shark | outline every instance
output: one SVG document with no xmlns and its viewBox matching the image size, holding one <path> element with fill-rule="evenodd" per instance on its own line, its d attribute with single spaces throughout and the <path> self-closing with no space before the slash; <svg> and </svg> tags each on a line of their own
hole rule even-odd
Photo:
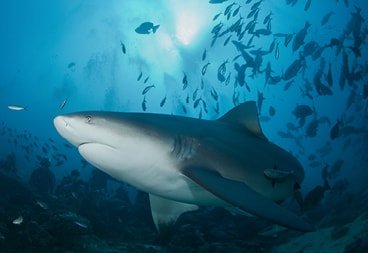
<svg viewBox="0 0 368 253">
<path fill-rule="evenodd" d="M 56 116 L 54 120 L 54 126 L 59 134 L 78 149 L 81 156 L 94 166 L 116 179 L 127 183 L 149 194 L 152 218 L 157 229 L 173 224 L 182 213 L 195 210 L 202 206 L 221 206 L 239 213 L 260 217 L 285 227 L 304 232 L 315 231 L 314 225 L 280 205 L 278 203 L 293 195 L 299 189 L 304 177 L 303 167 L 293 155 L 275 144 L 269 141 L 261 130 L 256 103 L 251 100 L 235 107 L 216 120 L 209 120 L 155 113 L 90 111 L 79 112 Z"/>
</svg>

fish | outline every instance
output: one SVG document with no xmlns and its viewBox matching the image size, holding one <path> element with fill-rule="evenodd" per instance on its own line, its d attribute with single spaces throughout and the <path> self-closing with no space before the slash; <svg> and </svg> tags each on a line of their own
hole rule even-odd
<svg viewBox="0 0 368 253">
<path fill-rule="evenodd" d="M 306 137 L 308 137 L 312 138 L 316 136 L 317 134 L 318 129 L 320 121 L 317 119 L 313 119 L 307 126 L 305 133 L 306 133 Z"/>
<path fill-rule="evenodd" d="M 310 8 L 312 0 L 307 0 L 304 7 L 304 11 L 306 11 Z"/>
<path fill-rule="evenodd" d="M 149 76 L 147 76 L 143 83 L 146 84 L 148 82 L 149 78 Z"/>
<path fill-rule="evenodd" d="M 320 47 L 318 43 L 314 41 L 312 41 L 308 42 L 308 43 L 304 45 L 303 49 L 303 53 L 304 57 L 310 56 L 314 56 L 313 55 Z"/>
<path fill-rule="evenodd" d="M 328 172 L 326 172 L 326 176 L 325 177 L 329 179 L 333 179 L 337 177 L 341 170 L 345 162 L 344 160 L 340 159 L 339 159 L 334 162 L 334 163 L 330 168 Z"/>
<path fill-rule="evenodd" d="M 213 17 L 212 21 L 214 21 L 218 19 L 222 13 L 221 12 L 217 14 Z"/>
<path fill-rule="evenodd" d="M 228 16 L 229 13 L 230 15 L 232 7 L 235 5 L 235 2 L 234 2 L 230 4 L 225 8 L 224 15 L 224 16 Z"/>
<path fill-rule="evenodd" d="M 224 42 L 223 46 L 226 46 L 229 42 L 232 36 L 231 34 Z"/>
<path fill-rule="evenodd" d="M 248 101 L 232 109 L 216 120 L 204 120 L 180 116 L 149 113 L 96 112 L 92 111 L 60 115 L 54 118 L 54 126 L 59 134 L 76 147 L 84 159 L 116 179 L 127 183 L 143 191 L 148 192 L 152 217 L 157 230 L 174 223 L 182 213 L 198 209 L 198 205 L 234 206 L 246 212 L 289 228 L 301 231 L 315 231 L 314 225 L 274 202 L 294 195 L 295 184 L 300 185 L 304 177 L 304 168 L 293 155 L 268 140 L 261 130 L 255 101 Z M 273 187 L 264 175 L 264 170 L 274 166 L 294 171 L 294 175 Z"/>
<path fill-rule="evenodd" d="M 160 107 L 163 107 L 165 104 L 167 97 L 166 96 L 161 100 L 160 105 Z"/>
<path fill-rule="evenodd" d="M 202 69 L 201 74 L 202 72 L 202 76 L 205 75 L 206 71 L 207 73 L 207 69 L 210 64 L 210 62 L 209 62 L 203 66 Z"/>
<path fill-rule="evenodd" d="M 227 60 L 223 62 L 219 67 L 217 73 L 217 78 L 220 82 L 224 82 L 226 80 L 225 76 L 226 72 L 226 65 L 229 61 Z"/>
<path fill-rule="evenodd" d="M 147 110 L 147 105 L 146 96 L 144 96 L 144 98 L 141 104 L 142 110 L 145 111 Z"/>
<path fill-rule="evenodd" d="M 183 88 L 181 89 L 185 90 L 187 88 L 188 84 L 187 74 L 186 76 L 185 72 L 182 80 Z"/>
<path fill-rule="evenodd" d="M 121 41 L 120 40 L 121 47 L 121 51 L 122 49 L 123 54 L 126 54 L 126 48 L 125 44 Z"/>
<path fill-rule="evenodd" d="M 306 21 L 304 26 L 295 36 L 293 41 L 292 48 L 293 52 L 297 50 L 304 44 L 304 40 L 306 36 L 308 29 L 311 25 L 308 21 Z"/>
<path fill-rule="evenodd" d="M 206 59 L 207 55 L 207 51 L 205 48 L 202 54 L 202 61 L 204 61 Z"/>
<path fill-rule="evenodd" d="M 239 5 L 234 11 L 232 15 L 234 17 L 239 13 L 241 6 Z"/>
<path fill-rule="evenodd" d="M 209 3 L 212 4 L 219 4 L 227 1 L 229 0 L 209 0 Z"/>
<path fill-rule="evenodd" d="M 48 208 L 48 205 L 42 201 L 38 200 L 37 199 L 35 203 L 40 207 L 45 210 L 49 209 Z"/>
<path fill-rule="evenodd" d="M 293 38 L 294 34 L 287 34 L 287 35 L 284 39 L 284 46 L 287 47 L 289 43 L 290 43 Z"/>
<path fill-rule="evenodd" d="M 74 225 L 75 224 L 82 228 L 87 229 L 88 228 L 88 224 L 86 222 L 78 221 L 74 221 Z"/>
<path fill-rule="evenodd" d="M 309 211 L 318 206 L 323 199 L 324 197 L 325 192 L 331 189 L 327 180 L 326 173 L 328 166 L 325 166 L 322 170 L 322 178 L 324 182 L 324 185 L 319 185 L 315 187 L 310 191 L 307 194 L 304 199 L 303 204 L 303 210 L 305 211 Z"/>
<path fill-rule="evenodd" d="M 293 83 L 294 81 L 294 79 L 291 80 L 286 83 L 285 84 L 283 91 L 284 89 L 284 91 L 288 90 Z"/>
<path fill-rule="evenodd" d="M 21 214 L 20 216 L 12 221 L 13 224 L 18 225 L 19 225 L 23 223 L 23 217 Z"/>
<path fill-rule="evenodd" d="M 211 91 L 211 95 L 214 100 L 217 101 L 218 101 L 218 99 L 219 97 L 217 92 L 214 87 L 213 87 Z"/>
<path fill-rule="evenodd" d="M 141 71 L 137 78 L 137 81 L 140 81 L 143 75 L 143 73 Z"/>
<path fill-rule="evenodd" d="M 298 73 L 302 67 L 303 63 L 303 59 L 297 59 L 293 61 L 286 70 L 284 74 L 283 73 L 283 78 L 286 82 L 287 81 L 295 77 Z"/>
<path fill-rule="evenodd" d="M 279 43 L 276 44 L 275 53 L 275 59 L 279 59 L 280 56 Z"/>
<path fill-rule="evenodd" d="M 263 21 L 263 24 L 266 24 L 271 21 L 271 18 L 273 14 L 272 11 L 266 16 L 265 17 Z"/>
<path fill-rule="evenodd" d="M 192 96 L 192 100 L 195 101 L 197 97 L 199 90 L 198 88 L 193 92 Z"/>
<path fill-rule="evenodd" d="M 150 91 L 151 89 L 155 87 L 155 85 L 150 85 L 146 87 L 145 87 L 143 91 L 142 90 L 142 95 L 144 95 Z"/>
<path fill-rule="evenodd" d="M 322 18 L 321 22 L 321 26 L 325 25 L 328 21 L 329 21 L 330 17 L 335 13 L 332 11 L 328 13 Z"/>
<path fill-rule="evenodd" d="M 314 112 L 310 106 L 308 105 L 297 105 L 294 109 L 292 113 L 296 116 L 295 117 L 299 119 L 299 127 L 300 127 L 304 126 L 306 118 L 306 117 L 311 116 Z"/>
<path fill-rule="evenodd" d="M 330 88 L 331 87 L 333 86 L 333 77 L 332 72 L 331 63 L 329 63 L 329 67 L 326 79 L 327 79 L 327 82 Z"/>
<path fill-rule="evenodd" d="M 293 113 L 297 118 L 310 116 L 311 114 L 312 116 L 313 112 L 312 108 L 308 105 L 297 105 L 293 111 Z"/>
<path fill-rule="evenodd" d="M 78 199 L 78 197 L 76 193 L 74 192 L 71 193 L 71 194 L 74 199 Z"/>
<path fill-rule="evenodd" d="M 202 98 L 197 98 L 199 99 L 195 100 L 193 105 L 194 109 L 196 109 L 201 101 L 202 101 Z"/>
<path fill-rule="evenodd" d="M 187 110 L 185 106 L 182 104 L 181 105 L 182 109 L 185 114 L 187 114 Z"/>
<path fill-rule="evenodd" d="M 261 4 L 263 0 L 261 0 L 257 2 L 252 5 L 250 9 L 253 10 L 259 9 L 260 5 Z"/>
<path fill-rule="evenodd" d="M 265 99 L 263 95 L 263 93 L 258 90 L 257 93 L 257 107 L 260 113 L 262 111 L 262 107 L 264 99 Z"/>
<path fill-rule="evenodd" d="M 269 109 L 269 115 L 272 117 L 274 117 L 276 113 L 276 111 L 274 107 L 272 106 L 270 106 Z"/>
<path fill-rule="evenodd" d="M 8 105 L 7 107 L 9 110 L 18 111 L 27 110 L 27 106 L 12 105 Z"/>
<path fill-rule="evenodd" d="M 154 25 L 154 23 L 150 22 L 144 22 L 138 26 L 135 30 L 136 33 L 141 34 L 152 34 L 156 33 L 156 32 L 160 26 L 161 25 Z"/>
<path fill-rule="evenodd" d="M 74 62 L 70 62 L 67 67 L 70 69 L 74 67 L 75 67 L 76 64 Z"/>
<path fill-rule="evenodd" d="M 64 99 L 60 105 L 59 109 L 62 110 L 65 106 L 67 102 L 67 99 Z"/>
<path fill-rule="evenodd" d="M 331 140 L 332 140 L 336 139 L 339 135 L 342 122 L 341 120 L 337 120 L 337 121 L 334 125 L 330 130 L 330 136 Z"/>
</svg>

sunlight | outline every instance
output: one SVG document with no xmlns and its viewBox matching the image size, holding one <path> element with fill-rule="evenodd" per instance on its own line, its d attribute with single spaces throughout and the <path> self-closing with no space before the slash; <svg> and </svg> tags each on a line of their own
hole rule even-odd
<svg viewBox="0 0 368 253">
<path fill-rule="evenodd" d="M 200 38 L 199 34 L 200 35 L 203 31 L 210 23 L 212 14 L 206 2 L 199 4 L 198 1 L 185 1 L 185 3 L 177 1 L 174 2 L 176 3 L 172 5 L 173 17 L 174 17 L 175 37 L 177 41 L 183 45 L 187 46 L 192 44 Z"/>
<path fill-rule="evenodd" d="M 182 12 L 178 15 L 176 23 L 176 36 L 179 41 L 183 44 L 185 45 L 189 45 L 198 33 L 200 28 L 201 23 L 199 19 L 199 16 L 192 12 L 186 11 L 188 12 Z"/>
</svg>

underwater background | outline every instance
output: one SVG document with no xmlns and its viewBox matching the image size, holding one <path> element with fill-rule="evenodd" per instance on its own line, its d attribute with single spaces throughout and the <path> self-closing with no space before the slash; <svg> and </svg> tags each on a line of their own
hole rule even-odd
<svg viewBox="0 0 368 253">
<path fill-rule="evenodd" d="M 209 0 L 156 0 L 112 0 L 18 1 L 2 1 L 0 11 L 1 52 L 0 97 L 0 252 L 368 252 L 368 101 L 368 2 L 364 0 L 279 0 Z M 293 198 L 282 204 L 297 213 L 307 216 L 318 228 L 317 232 L 303 233 L 282 228 L 259 218 L 230 214 L 225 209 L 208 207 L 182 215 L 172 229 L 158 234 L 151 219 L 147 195 L 122 182 L 118 182 L 89 165 L 74 149 L 58 135 L 53 125 L 53 118 L 59 114 L 89 110 L 159 113 L 214 120 L 244 101 L 256 101 L 263 131 L 269 140 L 291 152 L 303 164 L 305 175 L 301 190 L 306 210 L 299 210 Z"/>
</svg>

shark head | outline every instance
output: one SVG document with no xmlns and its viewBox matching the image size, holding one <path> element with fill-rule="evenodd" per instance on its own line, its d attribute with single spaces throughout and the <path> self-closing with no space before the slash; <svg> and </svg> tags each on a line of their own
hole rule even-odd
<svg viewBox="0 0 368 253">
<path fill-rule="evenodd" d="M 136 183 L 139 188 L 140 179 L 138 175 L 139 170 L 147 170 L 155 164 L 159 164 L 163 166 L 171 162 L 167 154 L 170 152 L 171 143 L 169 138 L 165 138 L 165 135 L 155 135 L 154 129 L 150 128 L 149 131 L 144 123 L 135 121 L 131 115 L 122 113 L 82 112 L 58 116 L 54 120 L 54 125 L 60 135 L 76 147 L 81 155 L 94 166 L 116 178 L 131 183 Z M 137 169 L 135 174 L 130 171 Z"/>
</svg>

